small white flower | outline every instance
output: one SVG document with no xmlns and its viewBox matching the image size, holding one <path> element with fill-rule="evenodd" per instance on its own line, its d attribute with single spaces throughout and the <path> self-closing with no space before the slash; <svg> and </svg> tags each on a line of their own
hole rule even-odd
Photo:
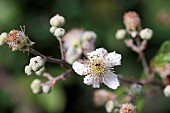
<svg viewBox="0 0 170 113">
<path fill-rule="evenodd" d="M 7 33 L 6 32 L 2 32 L 4 33 L 1 33 L 0 38 L 0 46 L 4 44 L 7 37 Z"/>
<path fill-rule="evenodd" d="M 120 107 L 119 113 L 136 113 L 136 107 L 130 103 L 124 103 L 126 104 L 122 104 L 121 109 Z"/>
<path fill-rule="evenodd" d="M 142 86 L 138 84 L 132 84 L 130 87 L 130 89 L 132 93 L 132 94 L 136 95 L 140 95 L 142 92 Z"/>
<path fill-rule="evenodd" d="M 108 113 L 111 113 L 113 111 L 114 107 L 114 102 L 111 100 L 110 100 L 105 104 L 105 108 Z"/>
<path fill-rule="evenodd" d="M 50 85 L 44 84 L 42 87 L 43 94 L 44 93 L 49 93 L 51 89 Z"/>
<path fill-rule="evenodd" d="M 163 91 L 165 96 L 168 97 L 170 97 L 170 85 L 167 85 L 164 89 Z"/>
<path fill-rule="evenodd" d="M 31 84 L 30 88 L 31 88 L 33 93 L 36 94 L 40 92 L 41 90 L 41 81 L 38 79 L 34 79 Z"/>
<path fill-rule="evenodd" d="M 60 27 L 64 25 L 65 24 L 65 20 L 63 16 L 61 16 L 58 14 L 56 15 L 50 19 L 50 24 L 55 27 Z"/>
<path fill-rule="evenodd" d="M 80 75 L 87 75 L 84 79 L 84 83 L 88 85 L 92 85 L 93 88 L 98 88 L 100 87 L 100 83 L 104 83 L 106 85 L 110 88 L 113 89 L 117 89 L 118 85 L 119 87 L 119 82 L 116 74 L 115 74 L 110 70 L 113 70 L 114 66 L 120 65 L 121 63 L 121 55 L 116 53 L 116 52 L 107 53 L 107 49 L 106 51 L 104 48 L 100 48 L 87 54 L 89 60 L 87 60 L 85 64 L 80 63 L 76 61 L 74 62 L 72 66 L 75 72 Z"/>
<path fill-rule="evenodd" d="M 45 67 L 42 67 L 40 70 L 35 72 L 35 74 L 39 76 L 43 74 L 42 73 L 45 71 Z"/>
<path fill-rule="evenodd" d="M 53 26 L 50 28 L 50 31 L 53 35 L 54 33 L 57 28 L 58 27 Z"/>
<path fill-rule="evenodd" d="M 148 40 L 152 38 L 153 32 L 151 29 L 147 28 L 146 28 L 140 31 L 140 37 L 145 40 Z"/>
<path fill-rule="evenodd" d="M 25 74 L 30 75 L 32 74 L 32 70 L 31 66 L 27 65 L 26 67 L 25 65 Z"/>
<path fill-rule="evenodd" d="M 33 69 L 31 70 L 38 71 L 43 67 L 45 63 L 43 59 L 39 56 L 35 57 L 34 57 L 30 59 L 30 63 L 29 66 Z"/>
<path fill-rule="evenodd" d="M 125 38 L 126 36 L 126 30 L 124 29 L 121 29 L 117 30 L 117 31 L 115 35 L 116 39 L 120 40 Z"/>
<path fill-rule="evenodd" d="M 54 36 L 58 37 L 59 38 L 63 36 L 64 36 L 65 32 L 66 31 L 62 28 L 57 28 L 54 32 Z"/>
</svg>

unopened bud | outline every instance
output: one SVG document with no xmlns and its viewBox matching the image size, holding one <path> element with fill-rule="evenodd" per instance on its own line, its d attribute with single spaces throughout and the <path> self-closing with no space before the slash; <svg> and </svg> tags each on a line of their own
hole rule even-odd
<svg viewBox="0 0 170 113">
<path fill-rule="evenodd" d="M 27 65 L 26 67 L 25 65 L 25 74 L 30 75 L 32 74 L 32 70 L 31 66 Z"/>
<path fill-rule="evenodd" d="M 50 31 L 53 35 L 54 33 L 57 28 L 57 27 L 52 26 L 50 29 Z"/>
<path fill-rule="evenodd" d="M 132 84 L 130 88 L 130 89 L 132 93 L 132 94 L 136 95 L 140 95 L 142 92 L 142 86 L 138 84 Z"/>
<path fill-rule="evenodd" d="M 50 85 L 44 84 L 42 87 L 43 94 L 44 93 L 49 93 L 51 89 Z"/>
<path fill-rule="evenodd" d="M 121 29 L 117 30 L 117 31 L 115 35 L 116 39 L 120 40 L 125 38 L 126 36 L 126 30 L 122 29 Z"/>
<path fill-rule="evenodd" d="M 163 91 L 165 96 L 168 97 L 170 97 L 170 85 L 167 85 L 164 89 Z"/>
<path fill-rule="evenodd" d="M 40 70 L 35 72 L 35 74 L 39 76 L 42 75 L 45 70 L 45 67 L 42 67 Z"/>
<path fill-rule="evenodd" d="M 153 32 L 151 29 L 147 28 L 146 28 L 140 31 L 140 37 L 145 40 L 148 40 L 152 38 Z"/>
<path fill-rule="evenodd" d="M 30 87 L 31 87 L 33 93 L 36 94 L 40 92 L 41 90 L 41 81 L 38 79 L 34 79 L 32 82 Z"/>
<path fill-rule="evenodd" d="M 65 24 L 65 20 L 63 16 L 61 16 L 58 14 L 56 15 L 50 19 L 50 24 L 55 27 L 60 27 L 64 25 Z"/>
<path fill-rule="evenodd" d="M 44 67 L 45 62 L 44 62 L 43 58 L 42 58 L 39 56 L 35 57 L 30 59 L 30 63 L 29 66 L 33 69 L 31 70 L 38 71 L 43 67 Z"/>
<path fill-rule="evenodd" d="M 4 44 L 7 37 L 7 33 L 6 32 L 2 32 L 4 33 L 1 33 L 0 38 L 0 46 Z"/>
<path fill-rule="evenodd" d="M 105 104 L 105 108 L 108 113 L 112 112 L 114 108 L 114 102 L 111 100 L 107 101 L 107 103 Z"/>
<path fill-rule="evenodd" d="M 62 28 L 57 28 L 54 33 L 55 36 L 59 38 L 63 36 L 64 36 L 65 32 L 66 31 Z"/>
</svg>

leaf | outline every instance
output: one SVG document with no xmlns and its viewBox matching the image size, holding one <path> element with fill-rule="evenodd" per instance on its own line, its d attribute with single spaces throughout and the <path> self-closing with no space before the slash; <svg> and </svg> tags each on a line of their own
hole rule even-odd
<svg viewBox="0 0 170 113">
<path fill-rule="evenodd" d="M 142 110 L 144 103 L 144 98 L 142 97 L 138 97 L 135 102 L 136 107 L 137 111 L 137 113 L 141 113 L 142 111 Z"/>
<path fill-rule="evenodd" d="M 158 54 L 164 54 L 170 52 L 170 40 L 164 42 L 163 43 L 160 48 L 158 52 Z"/>
</svg>

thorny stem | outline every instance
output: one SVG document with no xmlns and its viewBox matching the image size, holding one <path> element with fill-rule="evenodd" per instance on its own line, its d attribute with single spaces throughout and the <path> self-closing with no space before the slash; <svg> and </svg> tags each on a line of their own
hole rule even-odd
<svg viewBox="0 0 170 113">
<path fill-rule="evenodd" d="M 50 80 L 46 83 L 49 84 L 53 87 L 54 87 L 55 83 L 60 80 L 65 80 L 65 78 L 71 75 L 72 71 L 71 67 L 70 69 L 69 69 L 65 72 L 61 74 L 58 76 L 51 78 L 53 79 L 48 79 Z M 48 76 L 49 76 L 49 75 L 48 74 Z M 52 76 L 51 75 L 51 77 L 52 77 Z"/>
<path fill-rule="evenodd" d="M 50 57 L 48 57 L 40 53 L 34 49 L 33 48 L 29 48 L 28 52 L 29 52 L 35 55 L 38 55 L 44 58 L 46 61 L 58 64 L 65 65 L 69 67 L 71 67 L 71 65 L 66 62 L 66 61 L 62 59 L 58 59 Z"/>
</svg>

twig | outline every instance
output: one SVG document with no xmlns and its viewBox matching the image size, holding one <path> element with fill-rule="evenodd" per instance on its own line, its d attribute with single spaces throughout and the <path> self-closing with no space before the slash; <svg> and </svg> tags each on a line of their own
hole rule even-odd
<svg viewBox="0 0 170 113">
<path fill-rule="evenodd" d="M 62 43 L 61 38 L 57 38 L 59 41 L 60 49 L 62 61 L 63 60 L 65 59 L 64 54 L 63 46 Z"/>
</svg>

